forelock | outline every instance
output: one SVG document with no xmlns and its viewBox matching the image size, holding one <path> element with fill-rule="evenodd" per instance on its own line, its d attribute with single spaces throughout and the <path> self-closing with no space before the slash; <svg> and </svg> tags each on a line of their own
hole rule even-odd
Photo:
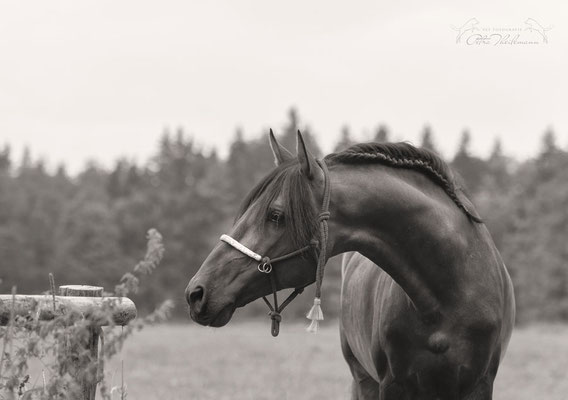
<svg viewBox="0 0 568 400">
<path fill-rule="evenodd" d="M 243 202 L 237 216 L 237 220 L 253 206 L 255 214 L 251 220 L 258 221 L 257 228 L 261 227 L 268 222 L 267 217 L 274 202 L 278 197 L 282 197 L 282 206 L 285 217 L 285 235 L 293 244 L 296 249 L 305 246 L 317 235 L 317 227 L 315 203 L 313 192 L 306 178 L 302 174 L 298 160 L 292 160 L 278 166 L 265 177 L 252 189 Z"/>
</svg>

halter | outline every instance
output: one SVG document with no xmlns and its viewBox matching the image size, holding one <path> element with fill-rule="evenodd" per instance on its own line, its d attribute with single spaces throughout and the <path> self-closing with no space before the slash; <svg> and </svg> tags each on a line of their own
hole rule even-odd
<svg viewBox="0 0 568 400">
<path fill-rule="evenodd" d="M 313 320 L 309 330 L 313 332 L 317 331 L 317 320 L 323 320 L 323 315 L 320 308 L 321 298 L 321 287 L 324 269 L 327 259 L 328 226 L 327 221 L 330 216 L 329 208 L 330 198 L 330 191 L 329 172 L 324 161 L 317 160 L 318 165 L 321 167 L 324 177 L 324 190 L 321 210 L 318 216 L 320 240 L 312 239 L 309 244 L 299 249 L 271 259 L 270 257 L 260 255 L 228 235 L 224 234 L 219 239 L 247 256 L 259 262 L 257 268 L 259 272 L 268 275 L 270 281 L 274 302 L 273 306 L 265 296 L 262 297 L 270 310 L 269 315 L 272 321 L 271 328 L 271 333 L 275 338 L 279 333 L 279 325 L 282 319 L 281 313 L 286 306 L 296 297 L 303 292 L 305 286 L 297 288 L 288 296 L 280 306 L 278 304 L 276 278 L 272 272 L 274 263 L 286 260 L 303 254 L 313 249 L 317 260 L 316 283 L 316 290 L 314 302 L 314 306 L 308 314 L 308 318 Z"/>
</svg>

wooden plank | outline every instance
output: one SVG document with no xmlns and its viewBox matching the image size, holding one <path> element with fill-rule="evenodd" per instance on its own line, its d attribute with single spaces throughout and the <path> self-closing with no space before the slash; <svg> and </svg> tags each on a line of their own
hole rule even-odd
<svg viewBox="0 0 568 400">
<path fill-rule="evenodd" d="M 86 317 L 97 317 L 97 311 L 109 306 L 112 306 L 112 317 L 115 324 L 120 325 L 125 325 L 136 317 L 137 313 L 135 304 L 129 299 L 125 297 L 89 297 L 67 296 L 55 296 L 55 307 L 52 295 L 16 295 L 14 305 L 15 315 L 28 317 L 33 319 L 46 320 L 50 320 L 64 313 L 70 312 L 74 310 Z M 10 312 L 12 305 L 12 295 L 0 295 L 0 326 L 6 325 L 10 317 Z M 32 315 L 32 311 L 36 308 L 38 304 L 37 312 Z"/>
<path fill-rule="evenodd" d="M 64 285 L 59 287 L 59 292 L 60 296 L 69 296 L 92 297 L 102 297 L 104 289 L 103 287 L 84 285 Z"/>
</svg>

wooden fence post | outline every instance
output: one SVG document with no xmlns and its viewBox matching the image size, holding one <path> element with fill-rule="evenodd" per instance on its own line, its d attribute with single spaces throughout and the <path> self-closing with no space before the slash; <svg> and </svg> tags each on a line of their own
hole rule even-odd
<svg viewBox="0 0 568 400">
<path fill-rule="evenodd" d="M 81 388 L 83 400 L 95 400 L 96 396 L 96 392 L 99 376 L 98 347 L 100 334 L 102 327 L 93 324 L 88 328 L 89 332 L 85 341 L 70 349 L 72 365 L 70 372 L 71 376 L 75 377 Z M 104 288 L 100 287 L 81 285 L 65 285 L 59 287 L 60 296 L 93 297 L 102 297 Z"/>
<path fill-rule="evenodd" d="M 0 326 L 8 325 L 16 317 L 32 318 L 41 321 L 49 321 L 68 312 L 75 312 L 87 319 L 90 323 L 88 335 L 83 342 L 68 350 L 71 357 L 71 367 L 67 370 L 76 380 L 82 391 L 81 400 L 95 400 L 97 385 L 102 373 L 99 369 L 98 354 L 98 348 L 99 338 L 102 331 L 100 325 L 125 325 L 135 318 L 137 313 L 135 304 L 126 297 L 102 297 L 104 288 L 82 285 L 68 285 L 59 287 L 60 296 L 46 295 L 6 295 L 0 294 Z M 93 311 L 110 307 L 112 321 L 90 319 Z"/>
</svg>

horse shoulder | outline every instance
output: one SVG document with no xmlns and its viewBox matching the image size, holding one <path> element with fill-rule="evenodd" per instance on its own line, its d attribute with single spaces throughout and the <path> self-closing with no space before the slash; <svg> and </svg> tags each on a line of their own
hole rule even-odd
<svg viewBox="0 0 568 400">
<path fill-rule="evenodd" d="M 343 277 L 341 303 L 341 331 L 344 343 L 349 349 L 349 356 L 355 358 L 359 364 L 365 368 L 373 379 L 380 379 L 386 368 L 386 357 L 378 339 L 378 322 L 383 319 L 384 300 L 388 295 L 392 279 L 386 273 L 370 260 L 358 253 L 351 253 L 347 256 L 344 255 L 342 268 L 345 272 Z"/>
</svg>

